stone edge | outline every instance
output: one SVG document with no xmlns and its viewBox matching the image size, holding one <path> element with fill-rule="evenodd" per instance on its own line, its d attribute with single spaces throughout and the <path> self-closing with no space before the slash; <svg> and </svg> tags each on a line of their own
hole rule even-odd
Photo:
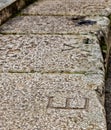
<svg viewBox="0 0 111 130">
<path fill-rule="evenodd" d="M 27 5 L 32 3 L 36 0 L 14 0 L 10 2 L 6 2 L 6 3 L 0 10 L 0 26 L 2 24 L 12 16 L 16 13 L 18 12 L 16 11 L 19 11 Z"/>
</svg>

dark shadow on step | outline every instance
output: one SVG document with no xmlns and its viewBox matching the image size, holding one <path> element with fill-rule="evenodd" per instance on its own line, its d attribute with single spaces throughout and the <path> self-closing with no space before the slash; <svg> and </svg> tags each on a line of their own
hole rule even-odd
<svg viewBox="0 0 111 130">
<path fill-rule="evenodd" d="M 108 130 L 111 130 L 111 50 L 110 53 L 108 66 L 108 70 L 107 75 L 106 82 L 105 95 L 106 93 L 105 100 L 105 106 L 106 112 L 107 124 Z"/>
</svg>

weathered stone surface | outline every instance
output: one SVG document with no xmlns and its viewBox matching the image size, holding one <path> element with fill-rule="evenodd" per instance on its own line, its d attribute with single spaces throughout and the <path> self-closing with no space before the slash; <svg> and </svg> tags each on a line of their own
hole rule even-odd
<svg viewBox="0 0 111 130">
<path fill-rule="evenodd" d="M 75 0 L 69 0 L 69 10 L 70 14 L 74 15 L 78 14 L 79 15 L 86 15 L 84 16 L 88 15 L 91 16 L 95 15 L 100 16 L 98 15 L 103 16 L 101 15 L 106 16 L 107 16 L 111 14 L 111 1 L 109 0 L 92 0 L 94 1 L 90 0 L 77 0 L 79 1 Z"/>
<path fill-rule="evenodd" d="M 7 20 L 10 16 L 14 15 L 14 13 L 15 13 L 19 10 L 25 6 L 23 5 L 26 5 L 25 1 L 27 0 L 0 0 L 0 25 Z"/>
<path fill-rule="evenodd" d="M 6 130 L 10 129 L 13 130 L 69 130 L 106 130 L 105 116 L 103 104 L 100 100 L 101 98 L 97 91 L 91 90 L 90 86 L 91 87 L 98 87 L 99 84 L 101 88 L 104 86 L 103 79 L 98 81 L 98 78 L 93 75 L 88 76 L 80 75 L 71 75 L 65 74 L 61 75 L 57 74 L 43 74 L 45 75 L 37 74 L 0 74 L 0 115 L 1 129 Z"/>
<path fill-rule="evenodd" d="M 7 6 L 11 5 L 10 4 L 15 2 L 17 0 L 0 0 L 0 10 L 1 10 Z"/>
<path fill-rule="evenodd" d="M 5 35 L 0 35 L 0 56 L 1 54 L 0 59 L 0 71 L 2 72 L 13 71 L 30 72 L 31 70 L 35 70 L 36 64 L 36 52 L 37 44 L 35 42 L 35 38 L 32 36 L 27 36 L 13 35 L 9 35 L 3 36 Z"/>
<path fill-rule="evenodd" d="M 0 0 L 0 25 L 4 22 L 10 17 L 13 15 L 22 8 L 30 3 L 31 3 L 35 0 L 31 1 L 33 0 Z"/>
<path fill-rule="evenodd" d="M 12 19 L 0 27 L 0 99 L 0 128 L 3 130 L 106 130 L 106 123 L 104 107 L 104 81 L 105 77 L 104 64 L 100 47 L 104 47 L 106 52 L 106 47 L 105 43 L 108 38 L 109 28 L 110 22 L 108 18 L 104 17 L 110 13 L 111 1 L 109 0 L 60 0 L 62 1 L 56 0 L 53 1 L 49 0 L 43 0 L 45 1 L 40 1 L 29 7 L 19 15 L 24 15 Z M 10 16 L 9 14 L 13 12 L 10 8 L 7 10 L 10 10 L 6 16 Z M 24 0 L 18 0 L 24 5 Z M 19 8 L 18 5 L 13 8 Z M 109 47 L 109 41 L 107 45 Z"/>
<path fill-rule="evenodd" d="M 41 1 L 41 0 L 32 5 L 22 11 L 22 14 L 26 14 L 33 15 L 31 14 L 38 15 L 77 15 L 75 16 L 80 15 L 85 16 L 89 15 L 87 16 L 101 15 L 108 16 L 111 12 L 111 1 L 109 0 L 92 0 L 94 1 L 88 0 L 43 0 Z"/>
<path fill-rule="evenodd" d="M 11 20 L 10 20 L 2 26 L 0 28 L 0 32 L 3 33 L 42 33 L 48 33 L 52 34 L 55 33 L 59 34 L 63 33 L 68 34 L 66 33 L 73 34 L 81 34 L 96 33 L 103 29 L 104 33 L 108 33 L 108 29 L 110 22 L 108 18 L 104 17 L 88 17 L 83 20 L 90 20 L 97 23 L 93 24 L 95 25 L 90 25 L 93 23 L 85 23 L 89 25 L 82 24 L 82 25 L 77 24 L 81 21 L 79 20 L 72 20 L 73 17 L 50 16 L 19 16 L 15 18 L 14 18 Z"/>
<path fill-rule="evenodd" d="M 33 71 L 50 72 L 60 72 L 64 71 L 68 73 L 73 72 L 77 72 L 84 73 L 84 71 L 88 72 L 97 73 L 104 73 L 103 59 L 102 56 L 98 40 L 94 37 L 89 35 L 90 36 L 75 36 L 63 35 L 65 36 L 59 35 L 0 35 L 0 71 L 3 72 L 14 71 L 29 72 Z"/>
<path fill-rule="evenodd" d="M 68 13 L 68 1 L 64 0 L 59 1 L 61 0 L 44 0 L 46 1 L 42 0 L 43 1 L 39 0 L 40 1 L 36 2 L 32 5 L 31 5 L 22 11 L 21 14 L 35 14 L 40 15 L 38 14 L 43 15 L 52 15 L 50 14 L 57 15 L 63 15 Z"/>
</svg>

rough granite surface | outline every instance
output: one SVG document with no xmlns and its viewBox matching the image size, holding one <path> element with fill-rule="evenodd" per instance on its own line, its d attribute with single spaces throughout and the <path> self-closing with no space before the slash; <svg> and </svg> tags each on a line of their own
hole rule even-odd
<svg viewBox="0 0 111 130">
<path fill-rule="evenodd" d="M 54 33 L 59 34 L 63 33 L 64 34 L 74 34 L 78 35 L 79 34 L 83 34 L 87 35 L 88 33 L 97 34 L 100 32 L 98 31 L 103 31 L 103 33 L 107 34 L 108 32 L 109 24 L 110 22 L 108 18 L 104 17 L 97 17 L 99 16 L 93 17 L 86 17 L 85 20 L 90 20 L 97 23 L 90 25 L 92 24 L 86 25 L 79 25 L 80 20 L 73 20 L 73 17 L 67 16 L 33 16 L 19 16 L 10 20 L 6 23 L 0 27 L 0 32 L 3 33 L 37 33 L 41 34 L 45 33 L 52 34 Z"/>
<path fill-rule="evenodd" d="M 3 130 L 40 130 L 75 130 L 73 129 L 80 130 L 105 130 L 105 113 L 104 108 L 99 98 L 101 98 L 96 91 L 90 91 L 92 87 L 104 86 L 103 79 L 97 80 L 91 79 L 95 76 L 74 75 L 66 74 L 42 74 L 44 75 L 38 74 L 0 74 L 0 80 L 1 88 L 0 90 L 2 94 L 0 96 L 0 117 L 2 125 Z"/>
<path fill-rule="evenodd" d="M 63 71 L 68 72 L 84 72 L 100 73 L 104 73 L 104 68 L 103 63 L 104 63 L 100 48 L 98 39 L 94 36 L 88 36 L 80 35 L 82 36 L 63 35 L 65 36 L 59 35 L 4 35 L 0 35 L 0 72 L 7 72 L 11 71 L 22 72 L 29 72 L 33 71 L 46 72 L 59 72 Z"/>
<path fill-rule="evenodd" d="M 104 16 L 108 16 L 111 12 L 111 1 L 109 0 L 38 0 L 40 1 L 36 2 L 27 8 L 22 11 L 22 14 L 27 15 L 27 14 L 34 15 L 71 15 L 71 16 L 75 15 L 79 16 L 77 15 L 84 16 L 93 16 L 97 15 Z"/>
<path fill-rule="evenodd" d="M 104 107 L 105 89 L 105 66 L 104 64 L 105 60 L 104 53 L 108 57 L 108 51 L 110 46 L 107 41 L 109 33 L 110 21 L 107 17 L 111 12 L 111 0 L 61 0 L 39 0 L 25 9 L 14 18 L 12 18 L 7 22 L 0 26 L 0 130 L 107 130 L 106 119 L 106 115 Z"/>
</svg>

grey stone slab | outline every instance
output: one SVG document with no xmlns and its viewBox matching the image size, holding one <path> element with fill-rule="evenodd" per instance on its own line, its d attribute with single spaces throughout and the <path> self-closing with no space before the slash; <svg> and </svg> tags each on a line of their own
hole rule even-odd
<svg viewBox="0 0 111 130">
<path fill-rule="evenodd" d="M 0 0 L 0 10 L 1 10 L 6 7 L 15 2 L 17 0 Z"/>
<path fill-rule="evenodd" d="M 15 14 L 15 13 L 26 5 L 25 1 L 26 3 L 26 0 L 0 0 L 0 25 L 4 22 L 10 17 Z"/>
<path fill-rule="evenodd" d="M 104 74 L 104 67 L 103 63 L 104 63 L 102 56 L 101 51 L 99 44 L 99 42 L 96 37 L 90 36 L 77 36 L 63 35 L 65 36 L 59 35 L 0 35 L 0 72 L 30 72 L 35 71 L 56 73 L 61 72 L 72 73 L 76 72 L 83 73 L 93 72 L 91 73 L 100 73 Z"/>
<path fill-rule="evenodd" d="M 109 0 L 105 1 L 107 0 L 92 0 L 94 1 L 88 0 L 41 0 L 43 1 L 39 0 L 41 1 L 35 2 L 35 3 L 31 5 L 27 8 L 22 11 L 22 14 L 35 15 L 77 15 L 75 16 L 79 15 L 84 16 L 90 15 L 91 16 L 97 15 L 108 16 L 111 12 L 111 1 Z"/>
<path fill-rule="evenodd" d="M 93 16 L 95 15 L 100 16 L 98 15 L 103 16 L 109 16 L 111 13 L 111 1 L 109 0 L 92 0 L 94 1 L 90 0 L 77 0 L 79 1 L 75 0 L 69 0 L 69 10 L 70 14 L 75 15 L 84 15 L 84 16 L 88 15 Z"/>
<path fill-rule="evenodd" d="M 44 15 L 52 15 L 50 14 L 55 15 L 64 15 L 68 13 L 68 4 L 67 0 L 60 0 L 62 1 L 58 0 L 44 0 L 46 1 L 42 0 L 40 0 L 38 1 L 26 8 L 20 13 L 23 14 L 27 14 L 31 15 L 29 14 Z"/>
<path fill-rule="evenodd" d="M 25 36 L 15 35 L 11 35 L 3 36 L 5 35 L 0 35 L 0 56 L 1 54 L 0 59 L 0 70 L 1 72 L 12 71 L 31 72 L 29 71 L 34 70 L 35 70 L 36 62 L 36 49 L 37 45 L 35 41 L 36 39 L 32 36 Z"/>
<path fill-rule="evenodd" d="M 25 6 L 35 1 L 33 0 L 34 1 L 30 0 L 0 0 L 0 25 L 3 23 L 10 17 L 16 13 L 18 13 L 16 12 L 21 10 L 19 9 L 21 9 Z"/>
<path fill-rule="evenodd" d="M 97 88 L 99 84 L 101 89 L 104 86 L 103 79 L 102 80 L 93 75 L 86 76 L 82 75 L 76 75 L 62 74 L 64 75 L 46 74 L 43 75 L 39 74 L 0 74 L 0 115 L 1 129 L 6 130 L 10 130 L 8 129 L 15 130 L 75 130 L 106 130 L 106 126 L 105 113 L 103 104 L 104 102 L 100 100 L 104 95 L 102 92 L 101 94 L 93 90 L 89 87 Z"/>
<path fill-rule="evenodd" d="M 37 64 L 37 69 L 38 71 L 38 67 L 41 72 L 62 72 L 73 72 L 78 71 L 76 72 L 83 71 L 88 71 L 100 73 L 104 71 L 103 60 L 100 47 L 98 42 L 97 39 L 89 36 L 90 37 L 74 36 L 40 36 L 38 39 L 39 44 L 37 50 L 37 60 L 36 58 Z M 89 44 L 85 43 L 85 41 L 88 37 L 90 39 Z"/>
<path fill-rule="evenodd" d="M 83 20 L 86 20 L 86 24 L 81 24 L 81 20 L 73 20 L 73 17 L 69 17 L 53 16 L 19 16 L 10 20 L 6 23 L 0 27 L 0 32 L 3 33 L 37 33 L 42 34 L 47 33 L 54 34 L 52 33 L 62 34 L 60 33 L 68 34 L 66 33 L 73 34 L 81 34 L 96 33 L 100 31 L 101 30 L 103 30 L 106 35 L 107 35 L 109 28 L 109 26 L 110 22 L 108 18 L 104 17 L 88 17 Z M 92 23 L 90 22 L 87 23 L 87 20 L 91 20 L 91 21 L 96 23 L 92 25 Z M 80 26 L 79 24 L 80 22 Z"/>
</svg>

